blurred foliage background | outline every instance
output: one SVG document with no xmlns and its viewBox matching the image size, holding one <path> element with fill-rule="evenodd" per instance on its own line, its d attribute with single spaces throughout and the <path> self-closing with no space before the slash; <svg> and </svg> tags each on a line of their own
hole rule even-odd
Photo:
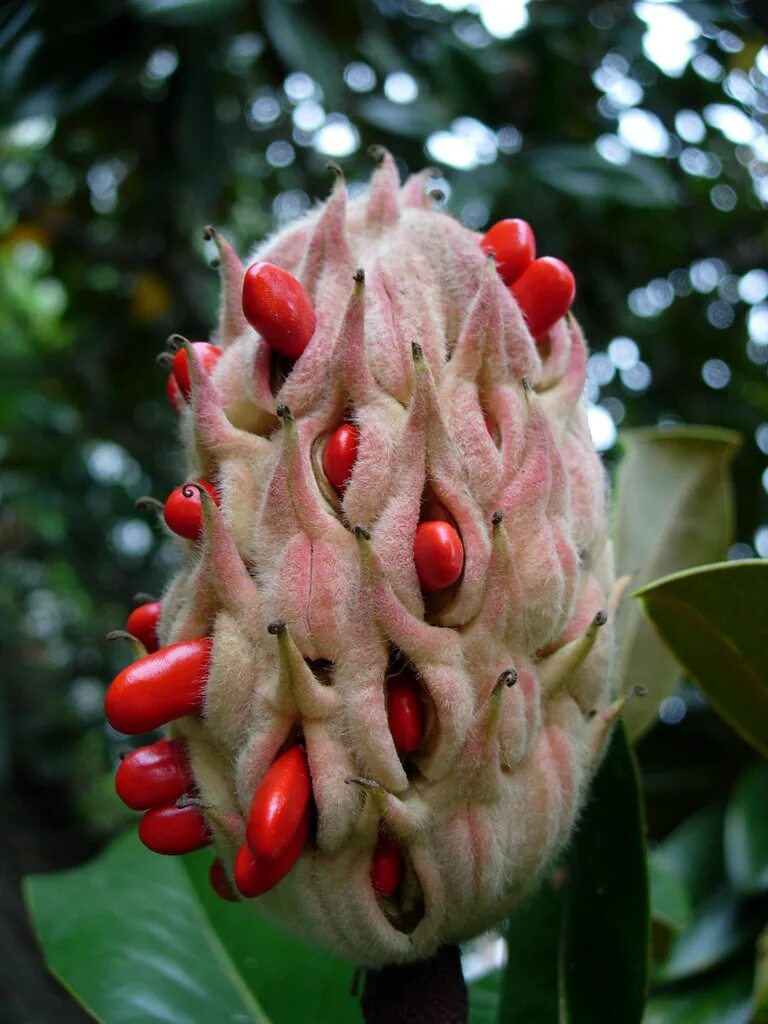
<svg viewBox="0 0 768 1024">
<path fill-rule="evenodd" d="M 77 5 L 11 0 L 0 9 L 0 489 L 2 690 L 0 694 L 0 781 L 4 826 L 0 928 L 15 935 L 4 973 L 2 1019 L 82 1020 L 82 1013 L 48 984 L 25 926 L 15 884 L 19 874 L 82 862 L 129 819 L 112 792 L 113 767 L 124 741 L 102 722 L 103 689 L 129 653 L 106 645 L 104 634 L 123 624 L 136 591 L 159 593 L 176 559 L 175 549 L 133 505 L 146 492 L 161 498 L 178 482 L 173 417 L 155 359 L 172 331 L 203 340 L 213 325 L 218 281 L 201 228 L 215 222 L 241 251 L 322 199 L 330 188 L 329 159 L 341 164 L 352 191 L 362 187 L 371 169 L 370 144 L 386 145 L 405 173 L 431 163 L 438 169 L 433 187 L 462 222 L 479 231 L 504 216 L 523 216 L 534 226 L 541 252 L 561 256 L 575 271 L 579 287 L 575 310 L 592 344 L 587 391 L 594 438 L 613 465 L 618 428 L 643 424 L 697 422 L 736 428 L 745 440 L 736 464 L 737 534 L 728 557 L 768 557 L 768 134 L 768 17 L 762 3 L 589 0 L 327 0 L 82 0 Z M 651 838 L 656 841 L 715 798 L 724 799 L 753 755 L 685 686 L 662 706 L 659 723 L 639 747 Z M 752 926 L 726 952 L 740 970 L 751 954 Z M 718 827 L 708 810 L 700 843 Z"/>
</svg>

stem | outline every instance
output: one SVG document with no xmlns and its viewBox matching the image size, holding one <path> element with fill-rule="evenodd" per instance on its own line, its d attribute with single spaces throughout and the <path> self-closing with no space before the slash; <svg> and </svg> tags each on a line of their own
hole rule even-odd
<svg viewBox="0 0 768 1024">
<path fill-rule="evenodd" d="M 429 959 L 415 963 L 386 966 L 380 969 L 367 971 L 365 990 L 361 1000 L 361 1007 L 366 1024 L 468 1024 L 468 995 L 462 972 L 459 951 L 456 946 L 445 946 Z"/>
</svg>

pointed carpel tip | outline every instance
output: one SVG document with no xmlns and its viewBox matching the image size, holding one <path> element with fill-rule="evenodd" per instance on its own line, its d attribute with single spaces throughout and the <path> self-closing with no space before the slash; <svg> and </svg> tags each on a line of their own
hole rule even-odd
<svg viewBox="0 0 768 1024">
<path fill-rule="evenodd" d="M 499 696 L 506 688 L 510 688 L 515 685 L 518 679 L 518 675 L 515 669 L 509 669 L 501 672 L 492 690 L 492 696 Z"/>
<path fill-rule="evenodd" d="M 594 617 L 592 625 L 598 628 L 604 626 L 607 622 L 608 618 L 608 614 L 606 610 L 602 609 L 598 611 Z"/>
<path fill-rule="evenodd" d="M 195 481 L 186 481 L 181 488 L 181 494 L 186 498 L 193 498 L 196 492 L 201 500 L 202 503 L 206 498 L 211 501 L 212 500 L 206 489 Z"/>
<path fill-rule="evenodd" d="M 383 146 L 379 144 L 371 144 L 367 150 L 368 154 L 379 164 L 383 162 L 389 154 L 389 151 Z"/>
<path fill-rule="evenodd" d="M 412 343 L 411 350 L 414 363 L 418 366 L 424 364 L 424 351 L 421 345 L 417 343 Z"/>
<path fill-rule="evenodd" d="M 347 776 L 344 780 L 346 784 L 356 785 L 360 787 L 368 789 L 378 793 L 385 794 L 387 792 L 381 784 L 373 780 L 357 776 Z"/>
<path fill-rule="evenodd" d="M 177 333 L 173 333 L 168 336 L 166 343 L 174 354 L 181 346 L 188 344 L 188 339 Z"/>
<path fill-rule="evenodd" d="M 326 164 L 326 169 L 333 173 L 336 182 L 344 182 L 344 173 L 340 165 L 333 161 L 328 161 Z"/>
<path fill-rule="evenodd" d="M 202 231 L 202 236 L 205 241 L 210 241 L 214 239 L 216 235 L 216 229 L 211 225 L 206 225 Z"/>
<path fill-rule="evenodd" d="M 631 690 L 631 695 L 635 697 L 643 698 L 647 696 L 649 692 L 648 687 L 643 684 L 635 684 Z"/>
<path fill-rule="evenodd" d="M 279 403 L 276 408 L 276 415 L 286 423 L 286 424 L 294 422 L 294 418 L 288 405 L 284 403 Z"/>
<path fill-rule="evenodd" d="M 365 272 L 363 268 L 358 268 L 353 275 L 353 279 L 355 283 L 361 285 L 365 283 Z"/>
<path fill-rule="evenodd" d="M 155 364 L 165 371 L 169 371 L 172 369 L 173 357 L 170 352 L 160 352 L 155 358 Z"/>
<path fill-rule="evenodd" d="M 164 504 L 160 501 L 152 496 L 144 495 L 135 500 L 134 506 L 136 510 L 145 512 L 150 511 L 162 512 L 164 509 Z"/>
<path fill-rule="evenodd" d="M 127 640 L 135 643 L 137 638 L 125 630 L 121 629 L 115 629 L 117 630 L 112 630 L 106 633 L 105 637 L 107 641 L 112 642 L 116 640 Z"/>
<path fill-rule="evenodd" d="M 221 267 L 221 262 L 220 258 L 216 257 L 211 260 L 209 264 L 210 268 L 218 271 Z"/>
<path fill-rule="evenodd" d="M 268 624 L 267 631 L 270 635 L 277 636 L 285 633 L 287 629 L 286 621 L 279 619 Z"/>
<path fill-rule="evenodd" d="M 495 510 L 491 518 L 491 522 L 494 527 L 497 527 L 501 525 L 503 521 L 503 512 L 500 510 Z"/>
<path fill-rule="evenodd" d="M 144 592 L 137 592 L 131 599 L 135 605 L 139 605 L 156 602 L 159 599 L 155 596 Z"/>
<path fill-rule="evenodd" d="M 367 528 L 360 524 L 354 525 L 353 531 L 356 538 L 361 541 L 370 541 L 370 533 Z"/>
</svg>

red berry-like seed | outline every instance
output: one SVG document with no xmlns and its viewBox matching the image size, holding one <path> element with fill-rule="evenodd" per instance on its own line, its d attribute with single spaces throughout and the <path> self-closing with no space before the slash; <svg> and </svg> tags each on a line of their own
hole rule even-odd
<svg viewBox="0 0 768 1024">
<path fill-rule="evenodd" d="M 175 802 L 181 795 L 195 792 L 195 786 L 186 755 L 186 744 L 181 739 L 163 739 L 153 744 L 137 749 L 125 757 L 118 767 L 115 778 L 115 787 L 118 795 L 125 804 L 134 810 L 144 810 Z"/>
<path fill-rule="evenodd" d="M 348 484 L 357 455 L 359 432 L 357 427 L 352 424 L 345 423 L 338 426 L 326 443 L 323 453 L 322 462 L 324 473 L 331 484 L 339 494 L 343 494 Z"/>
<path fill-rule="evenodd" d="M 209 637 L 181 641 L 167 645 L 126 667 L 112 682 L 106 694 L 105 709 L 107 720 L 114 729 L 125 734 L 140 734 L 152 731 L 178 718 L 199 713 L 203 706 L 212 642 Z"/>
<path fill-rule="evenodd" d="M 492 253 L 495 257 L 497 271 L 506 284 L 510 284 L 517 280 L 530 264 L 534 261 L 536 253 L 535 237 L 529 223 L 520 219 L 506 219 L 496 223 L 490 228 L 481 241 L 481 247 L 487 253 Z"/>
<path fill-rule="evenodd" d="M 421 522 L 417 528 L 414 546 L 414 561 L 420 584 L 424 591 L 432 592 L 447 588 L 457 581 L 462 573 L 464 560 L 464 551 L 461 539 L 455 528 L 447 522 L 436 520 Z"/>
<path fill-rule="evenodd" d="M 186 349 L 182 347 L 175 353 L 172 363 L 172 374 L 176 381 L 184 399 L 188 400 L 191 393 L 191 381 L 188 357 Z M 192 345 L 206 372 L 210 373 L 213 369 L 223 353 L 219 347 L 205 342 L 197 342 Z"/>
<path fill-rule="evenodd" d="M 148 653 L 152 653 L 158 649 L 159 645 L 157 630 L 163 607 L 159 601 L 153 601 L 138 606 L 130 613 L 126 625 L 127 632 L 138 639 L 144 646 Z"/>
<path fill-rule="evenodd" d="M 237 893 L 233 887 L 222 862 L 219 858 L 215 858 L 212 862 L 209 871 L 209 881 L 212 888 L 222 899 L 232 902 L 238 902 L 238 897 Z"/>
<path fill-rule="evenodd" d="M 400 672 L 387 681 L 387 706 L 388 722 L 395 746 L 402 753 L 412 753 L 419 748 L 423 735 L 423 710 L 418 685 L 414 679 Z"/>
<path fill-rule="evenodd" d="M 168 376 L 166 384 L 166 395 L 171 406 L 176 414 L 180 414 L 184 404 L 184 397 L 172 372 Z"/>
<path fill-rule="evenodd" d="M 524 273 L 510 289 L 518 303 L 527 322 L 530 332 L 537 341 L 541 340 L 558 320 L 566 314 L 573 304 L 576 288 L 574 276 L 565 263 L 555 257 L 544 257 L 534 261 Z"/>
<path fill-rule="evenodd" d="M 297 359 L 307 346 L 315 330 L 316 319 L 311 300 L 299 282 L 289 273 L 281 268 L 267 262 L 256 262 L 248 268 L 244 276 L 242 301 L 244 315 L 253 328 L 260 334 L 271 348 L 289 359 Z"/>
<path fill-rule="evenodd" d="M 185 484 L 175 489 L 168 497 L 165 503 L 163 515 L 166 523 L 170 529 L 178 535 L 191 540 L 197 540 L 202 532 L 202 510 L 200 494 L 196 487 Z M 206 490 L 216 504 L 221 502 L 217 491 L 213 484 L 205 480 L 196 480 L 195 483 Z"/>
<path fill-rule="evenodd" d="M 312 794 L 310 772 L 305 748 L 297 743 L 283 752 L 271 765 L 254 794 L 246 829 L 247 844 L 256 858 L 272 859 L 280 857 L 289 845 L 303 816 L 308 812 Z"/>
<path fill-rule="evenodd" d="M 234 871 L 235 885 L 242 895 L 251 898 L 259 896 L 276 886 L 288 873 L 299 859 L 308 839 L 312 815 L 309 806 L 299 821 L 294 833 L 290 836 L 284 849 L 278 856 L 269 858 L 255 857 L 247 844 L 242 845 L 235 858 Z"/>
<path fill-rule="evenodd" d="M 185 854 L 209 845 L 211 841 L 209 829 L 201 813 L 193 805 L 180 808 L 172 804 L 148 810 L 141 818 L 139 824 L 139 837 L 143 844 L 156 853 L 168 855 Z"/>
<path fill-rule="evenodd" d="M 399 884 L 401 874 L 402 854 L 399 846 L 392 836 L 382 832 L 379 837 L 378 843 L 373 853 L 371 869 L 371 879 L 374 890 L 379 896 L 389 896 L 393 895 Z"/>
</svg>

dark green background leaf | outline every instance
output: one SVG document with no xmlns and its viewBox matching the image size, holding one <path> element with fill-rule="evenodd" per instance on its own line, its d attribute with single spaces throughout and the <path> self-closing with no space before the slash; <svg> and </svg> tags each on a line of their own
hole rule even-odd
<svg viewBox="0 0 768 1024">
<path fill-rule="evenodd" d="M 740 779 L 731 797 L 726 814 L 724 835 L 726 868 L 730 882 L 736 891 L 743 894 L 754 894 L 768 890 L 768 762 L 761 762 L 751 767 Z"/>
<path fill-rule="evenodd" d="M 639 1024 L 645 1003 L 648 962 L 648 929 L 649 911 L 644 818 L 636 768 L 622 721 L 613 732 L 610 747 L 594 781 L 588 804 L 579 822 L 569 860 L 570 869 L 563 954 L 563 983 L 567 996 L 568 1024 Z"/>
<path fill-rule="evenodd" d="M 722 715 L 763 754 L 768 754 L 768 644 L 766 640 L 766 609 L 768 605 L 768 561 L 744 560 L 713 565 L 668 576 L 644 587 L 637 595 L 659 634 Z"/>
<path fill-rule="evenodd" d="M 178 858 L 156 856 L 141 845 L 134 830 L 119 838 L 97 858 L 70 872 L 26 878 L 26 899 L 50 968 L 99 1020 L 107 1024 L 145 1024 L 149 1021 L 172 1021 L 176 1024 L 270 1024 L 267 1018 L 216 935 Z"/>
<path fill-rule="evenodd" d="M 648 948 L 648 889 L 645 858 L 644 823 L 636 771 L 624 728 L 621 724 L 615 730 L 569 850 L 549 881 L 510 917 L 507 930 L 509 953 L 502 991 L 499 1024 L 559 1024 L 564 1021 L 575 1024 L 640 1024 L 645 1002 Z"/>
</svg>

